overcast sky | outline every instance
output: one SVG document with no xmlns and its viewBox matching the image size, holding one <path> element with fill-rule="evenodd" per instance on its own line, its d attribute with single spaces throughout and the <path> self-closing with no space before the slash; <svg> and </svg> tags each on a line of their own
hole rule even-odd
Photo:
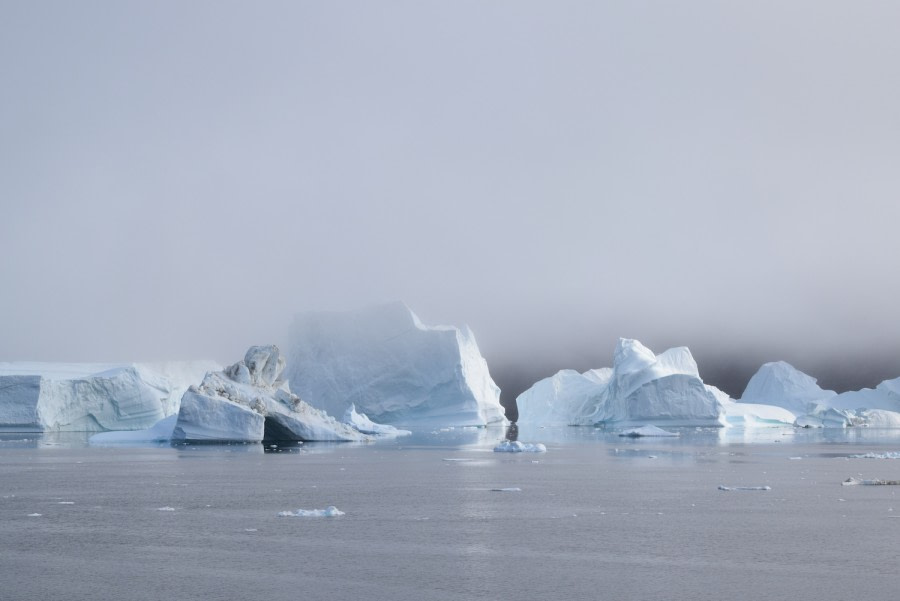
<svg viewBox="0 0 900 601">
<path fill-rule="evenodd" d="M 540 377 L 567 365 L 582 369 L 609 365 L 618 336 L 639 338 L 658 352 L 671 345 L 690 345 L 706 378 L 744 363 L 786 358 L 814 373 L 814 365 L 881 366 L 882 377 L 900 375 L 900 34 L 900 2 L 833 1 L 409 2 L 44 2 L 0 1 L 0 360 L 119 360 L 208 357 L 231 363 L 251 344 L 284 341 L 292 315 L 301 310 L 350 308 L 393 299 L 405 300 L 426 323 L 470 324 L 488 360 L 509 380 L 517 369 Z"/>
</svg>

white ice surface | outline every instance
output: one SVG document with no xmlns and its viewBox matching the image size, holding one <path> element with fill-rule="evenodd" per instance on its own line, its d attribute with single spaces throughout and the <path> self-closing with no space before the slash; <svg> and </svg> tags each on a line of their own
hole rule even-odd
<svg viewBox="0 0 900 601">
<path fill-rule="evenodd" d="M 344 414 L 342 422 L 365 434 L 368 434 L 386 438 L 392 438 L 401 436 L 412 435 L 411 431 L 397 428 L 393 426 L 385 424 L 378 424 L 369 419 L 366 415 L 356 411 L 355 405 L 351 405 Z"/>
<path fill-rule="evenodd" d="M 807 413 L 810 406 L 818 403 L 822 404 L 827 399 L 837 395 L 834 391 L 820 389 L 815 379 L 783 361 L 765 363 L 751 378 L 738 402 L 780 406 L 799 416 Z"/>
<path fill-rule="evenodd" d="M 136 444 L 152 442 L 163 442 L 171 440 L 173 435 L 173 431 L 177 420 L 178 415 L 171 415 L 159 421 L 148 429 L 131 431 L 118 431 L 102 432 L 91 436 L 90 443 L 100 445 L 113 444 Z"/>
<path fill-rule="evenodd" d="M 413 427 L 476 426 L 506 422 L 503 409 L 499 402 L 499 389 L 493 381 L 473 335 L 467 327 L 425 326 L 405 304 L 395 303 L 349 312 L 316 312 L 297 315 L 292 328 L 287 374 L 295 391 L 313 405 L 335 415 L 342 415 L 352 405 L 376 422 Z"/>
<path fill-rule="evenodd" d="M 517 441 L 512 441 L 506 440 L 494 447 L 493 451 L 498 452 L 521 453 L 521 452 L 534 453 L 540 453 L 548 451 L 546 447 L 543 443 L 525 443 Z"/>
<path fill-rule="evenodd" d="M 629 429 L 619 433 L 619 436 L 636 438 L 639 437 L 679 437 L 678 433 L 667 431 L 652 425 L 647 425 Z"/>
<path fill-rule="evenodd" d="M 311 509 L 313 510 L 298 509 L 294 512 L 288 511 L 282 511 L 277 514 L 278 517 L 335 517 L 345 515 L 345 513 L 334 506 L 330 506 L 323 509 Z"/>
<path fill-rule="evenodd" d="M 519 423 L 529 425 L 551 425 L 555 424 L 586 425 L 603 424 L 620 426 L 654 424 L 673 426 L 721 426 L 726 422 L 722 406 L 714 393 L 704 385 L 690 351 L 685 347 L 672 348 L 657 356 L 636 340 L 620 339 L 614 354 L 614 366 L 610 369 L 581 373 L 564 371 L 539 382 L 518 397 Z"/>
<path fill-rule="evenodd" d="M 173 434 L 174 441 L 213 441 L 260 442 L 269 428 L 269 438 L 289 440 L 316 441 L 365 441 L 371 437 L 304 402 L 290 391 L 287 381 L 280 379 L 285 365 L 284 359 L 276 345 L 250 347 L 243 360 L 217 372 L 209 372 L 199 387 L 190 388 L 184 395 Z"/>
<path fill-rule="evenodd" d="M 218 366 L 211 361 L 191 361 L 187 362 L 117 364 L 99 363 L 44 363 L 28 362 L 0 363 L 0 431 L 78 431 L 99 432 L 113 430 L 137 430 L 147 428 L 164 417 L 176 412 L 183 391 L 192 383 L 199 383 L 207 369 Z"/>
</svg>

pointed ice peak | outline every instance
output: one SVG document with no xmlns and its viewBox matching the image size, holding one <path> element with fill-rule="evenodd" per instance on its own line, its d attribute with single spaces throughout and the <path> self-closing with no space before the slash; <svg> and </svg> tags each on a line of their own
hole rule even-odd
<svg viewBox="0 0 900 601">
<path fill-rule="evenodd" d="M 617 373 L 624 374 L 641 370 L 655 363 L 656 357 L 653 352 L 636 340 L 632 339 L 620 338 L 617 344 L 614 355 L 614 367 Z"/>
</svg>

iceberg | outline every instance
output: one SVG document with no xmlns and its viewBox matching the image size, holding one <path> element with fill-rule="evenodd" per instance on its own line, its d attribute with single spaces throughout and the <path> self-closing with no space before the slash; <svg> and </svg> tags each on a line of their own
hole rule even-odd
<svg viewBox="0 0 900 601">
<path fill-rule="evenodd" d="M 748 407 L 769 407 L 768 411 L 775 409 L 789 412 L 795 417 L 793 424 L 800 427 L 829 428 L 859 427 L 895 428 L 900 427 L 900 378 L 883 381 L 874 389 L 865 389 L 838 394 L 833 391 L 821 389 L 814 378 L 796 369 L 785 361 L 764 364 L 749 382 L 740 400 L 727 410 L 730 421 L 732 413 L 749 412 Z"/>
<path fill-rule="evenodd" d="M 620 339 L 615 351 L 613 367 L 579 374 L 568 369 L 537 383 L 518 397 L 519 423 L 534 425 L 564 424 L 575 425 L 615 425 L 620 426 L 658 424 L 673 426 L 725 426 L 725 417 L 722 405 L 715 394 L 703 383 L 692 355 L 687 347 L 677 347 L 656 355 L 636 340 Z"/>
<path fill-rule="evenodd" d="M 837 394 L 833 391 L 824 390 L 819 387 L 816 379 L 798 370 L 784 361 L 765 363 L 750 379 L 739 401 L 741 403 L 748 403 L 779 406 L 788 410 L 797 415 L 805 414 L 811 405 L 820 404 Z"/>
<path fill-rule="evenodd" d="M 194 376 L 198 382 L 208 367 L 218 367 L 212 361 L 160 364 L 30 363 L 0 363 L 0 431 L 75 431 L 98 432 L 114 430 L 140 430 L 177 411 L 180 398 Z"/>
<path fill-rule="evenodd" d="M 243 359 L 219 372 L 209 372 L 198 387 L 193 387 L 185 393 L 172 434 L 172 441 L 209 442 L 261 442 L 264 438 L 270 440 L 330 441 L 365 441 L 372 437 L 347 424 L 342 423 L 326 413 L 309 405 L 291 392 L 287 381 L 280 378 L 285 366 L 285 359 L 275 345 L 250 347 Z"/>
<path fill-rule="evenodd" d="M 287 375 L 296 391 L 313 405 L 333 415 L 342 415 L 352 405 L 376 421 L 389 424 L 420 427 L 481 426 L 507 423 L 499 398 L 499 389 L 492 379 L 472 333 L 467 327 L 425 326 L 405 304 L 394 303 L 348 312 L 312 312 L 297 315 L 292 326 Z"/>
</svg>

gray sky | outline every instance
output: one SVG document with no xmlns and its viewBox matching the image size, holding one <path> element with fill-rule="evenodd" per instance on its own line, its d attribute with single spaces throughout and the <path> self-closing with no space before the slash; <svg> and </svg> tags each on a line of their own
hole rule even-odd
<svg viewBox="0 0 900 601">
<path fill-rule="evenodd" d="M 293 313 L 308 309 L 339 309 L 402 298 L 428 323 L 470 323 L 488 359 L 499 368 L 609 365 L 617 336 L 637 337 L 656 350 L 684 343 L 711 362 L 727 358 L 792 359 L 803 367 L 837 357 L 885 365 L 900 376 L 900 347 L 900 235 L 900 2 L 694 2 L 485 2 L 41 2 L 1 0 L 0 16 L 0 360 L 109 360 L 204 357 L 233 362 L 249 344 L 283 341 Z"/>
</svg>

